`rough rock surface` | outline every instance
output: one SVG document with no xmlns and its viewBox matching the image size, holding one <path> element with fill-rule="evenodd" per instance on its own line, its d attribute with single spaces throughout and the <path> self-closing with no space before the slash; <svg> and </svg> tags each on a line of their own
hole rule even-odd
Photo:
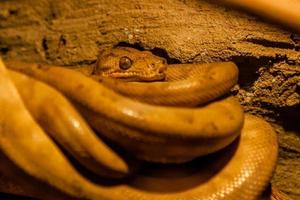
<svg viewBox="0 0 300 200">
<path fill-rule="evenodd" d="M 238 64 L 240 71 L 239 85 L 233 91 L 240 99 L 246 111 L 263 116 L 274 124 L 279 136 L 280 146 L 280 155 L 276 172 L 273 181 L 274 185 L 296 199 L 300 199 L 300 120 L 300 35 L 283 29 L 255 16 L 237 11 L 215 4 L 211 1 L 189 0 L 66 0 L 5 0 L 0 2 L 0 55 L 7 59 L 16 59 L 26 61 L 42 62 L 70 66 L 80 66 L 92 64 L 96 61 L 99 50 L 118 45 L 133 46 L 142 49 L 147 49 L 158 55 L 166 57 L 169 63 L 197 63 L 230 60 Z"/>
</svg>

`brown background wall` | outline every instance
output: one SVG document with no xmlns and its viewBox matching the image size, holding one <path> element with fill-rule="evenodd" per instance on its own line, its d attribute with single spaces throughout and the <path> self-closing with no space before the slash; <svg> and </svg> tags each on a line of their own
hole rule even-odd
<svg viewBox="0 0 300 200">
<path fill-rule="evenodd" d="M 225 7 L 213 4 L 212 1 L 187 0 L 56 0 L 5 0 L 0 2 L 0 55 L 7 59 L 42 62 L 63 65 L 71 65 L 84 66 L 95 62 L 99 50 L 120 44 L 130 45 L 140 48 L 151 50 L 158 55 L 166 57 L 169 62 L 197 63 L 230 60 L 238 64 L 240 71 L 240 87 L 236 87 L 233 92 L 239 97 L 246 111 L 261 115 L 273 123 L 278 133 L 280 141 L 280 156 L 276 173 L 272 181 L 276 186 L 296 199 L 300 197 L 300 130 L 299 126 L 300 112 L 299 106 L 300 102 L 300 35 L 288 31 L 264 21 L 258 17 L 229 9 Z"/>
</svg>

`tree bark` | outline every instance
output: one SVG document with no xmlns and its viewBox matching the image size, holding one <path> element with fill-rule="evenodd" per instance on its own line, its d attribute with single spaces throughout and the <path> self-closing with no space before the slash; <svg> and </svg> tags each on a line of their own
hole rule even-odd
<svg viewBox="0 0 300 200">
<path fill-rule="evenodd" d="M 300 35 L 289 31 L 265 21 L 259 17 L 228 8 L 221 5 L 216 5 L 214 1 L 185 0 L 66 0 L 12 0 L 0 2 L 0 54 L 4 59 L 8 59 L 55 64 L 69 66 L 83 66 L 95 63 L 99 51 L 108 48 L 119 45 L 131 46 L 136 48 L 150 50 L 155 54 L 165 57 L 169 63 L 198 63 L 220 61 L 234 61 L 240 69 L 239 85 L 233 91 L 240 99 L 246 111 L 263 116 L 273 124 L 278 133 L 280 144 L 280 155 L 277 169 L 272 182 L 280 189 L 296 199 L 300 197 L 300 141 L 299 137 L 300 101 Z"/>
</svg>

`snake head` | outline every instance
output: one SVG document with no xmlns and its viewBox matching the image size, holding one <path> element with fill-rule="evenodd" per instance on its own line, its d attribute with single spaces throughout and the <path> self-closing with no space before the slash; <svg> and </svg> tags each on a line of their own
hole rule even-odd
<svg viewBox="0 0 300 200">
<path fill-rule="evenodd" d="M 93 71 L 93 75 L 120 79 L 127 81 L 159 81 L 165 79 L 165 71 L 167 67 L 166 59 L 154 55 L 148 51 L 139 51 L 139 50 L 127 47 L 119 47 L 113 49 L 107 50 L 100 53 L 96 66 Z"/>
</svg>

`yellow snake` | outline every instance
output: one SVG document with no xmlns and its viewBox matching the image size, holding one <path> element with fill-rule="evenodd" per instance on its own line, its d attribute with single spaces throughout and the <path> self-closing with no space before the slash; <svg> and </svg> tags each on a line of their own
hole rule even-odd
<svg viewBox="0 0 300 200">
<path fill-rule="evenodd" d="M 103 52 L 96 67 L 89 73 L 96 81 L 78 72 L 60 67 L 12 62 L 5 62 L 8 68 L 19 71 L 44 82 L 64 93 L 76 106 L 87 121 L 107 138 L 113 141 L 140 159 L 158 162 L 182 162 L 195 160 L 186 164 L 178 165 L 166 165 L 148 164 L 131 179 L 111 186 L 92 183 L 80 175 L 68 162 L 56 147 L 48 140 L 48 148 L 43 150 L 43 154 L 60 161 L 49 166 L 39 163 L 42 158 L 38 151 L 30 151 L 32 159 L 37 165 L 28 164 L 25 158 L 16 157 L 19 147 L 18 140 L 0 140 L 1 149 L 4 154 L 27 173 L 39 180 L 71 196 L 89 199 L 112 199 L 116 200 L 129 199 L 143 200 L 158 199 L 164 200 L 237 199 L 258 199 L 271 177 L 274 169 L 277 156 L 277 144 L 276 135 L 268 123 L 261 119 L 250 115 L 244 115 L 238 101 L 232 97 L 218 97 L 225 94 L 237 81 L 237 67 L 232 63 L 216 63 L 200 65 L 177 65 L 171 66 L 166 70 L 165 60 L 155 56 L 148 52 L 140 51 L 129 48 L 119 48 Z M 13 91 L 11 97 L 24 113 L 28 114 L 22 106 L 21 100 L 3 65 L 0 71 L 0 77 L 4 77 L 0 87 L 0 94 L 9 88 Z M 12 116 L 2 119 L 1 126 L 5 122 L 0 134 L 10 131 L 16 132 L 16 125 L 20 124 L 17 117 L 18 109 Z M 166 82 L 137 83 L 110 79 L 105 77 L 120 78 L 131 81 L 152 81 L 166 79 Z M 2 109 L 10 103 L 10 99 L 0 95 Z M 27 151 L 26 143 L 18 154 Z M 14 142 L 16 146 L 7 146 L 7 141 Z M 213 155 L 197 158 L 197 157 L 219 151 Z M 40 146 L 39 141 L 34 141 L 35 146 Z M 118 93 L 132 97 L 128 98 L 120 95 Z M 31 126 L 37 126 L 31 121 Z M 38 135 L 44 134 L 38 130 Z M 46 174 L 47 171 L 51 171 L 50 175 Z M 200 105 L 200 107 L 186 107 Z M 12 80 L 17 81 L 12 75 Z"/>
</svg>

